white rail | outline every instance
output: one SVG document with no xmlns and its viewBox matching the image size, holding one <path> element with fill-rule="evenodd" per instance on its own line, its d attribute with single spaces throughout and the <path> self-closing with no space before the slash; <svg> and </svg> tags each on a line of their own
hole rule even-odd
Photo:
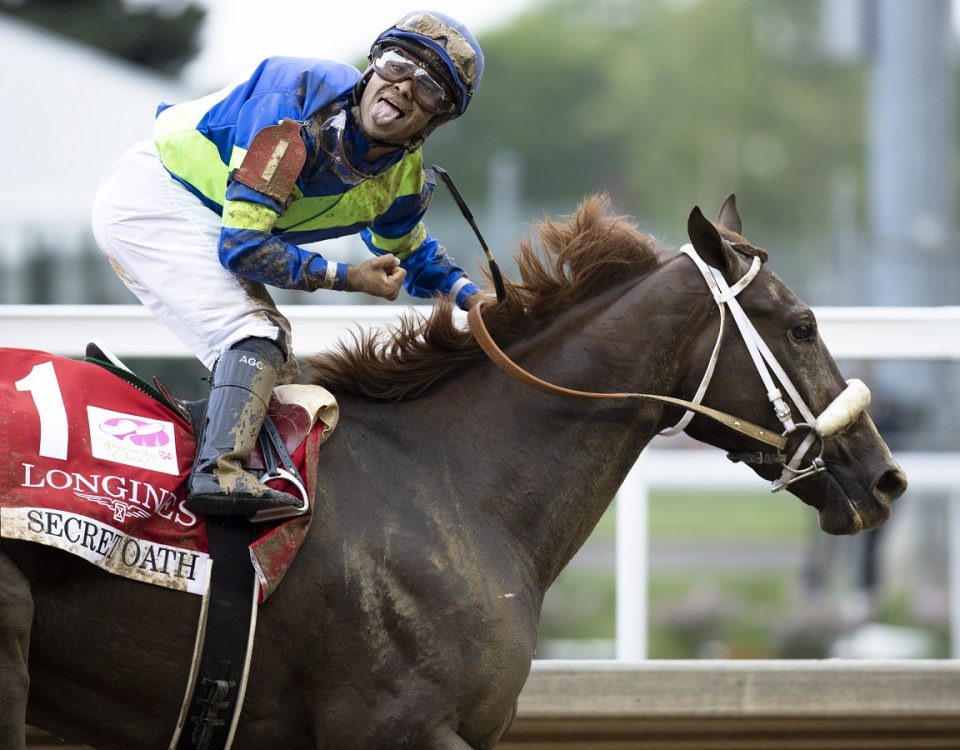
<svg viewBox="0 0 960 750">
<path fill-rule="evenodd" d="M 646 451 L 628 477 L 618 497 L 617 578 L 617 658 L 641 659 L 646 657 L 647 619 L 647 496 L 652 487 L 756 488 L 758 480 L 749 470 L 728 463 L 711 451 Z M 41 349 L 69 356 L 81 355 L 88 340 L 97 338 L 120 357 L 190 357 L 185 347 L 144 309 L 138 306 L 0 305 L 0 346 Z M 836 359 L 960 361 L 960 306 L 938 307 L 886 307 L 864 308 L 821 307 L 815 310 L 824 339 Z M 395 305 L 282 306 L 293 326 L 298 354 L 327 350 L 353 329 L 394 324 L 403 312 L 429 313 L 429 306 L 406 307 Z M 951 632 L 953 655 L 960 658 L 960 490 L 955 485 L 960 472 L 960 457 L 954 454 L 910 454 L 896 457 L 907 472 L 912 488 L 943 489 L 951 493 L 950 542 Z"/>
<path fill-rule="evenodd" d="M 70 356 L 81 354 L 87 341 L 94 337 L 102 341 L 120 357 L 189 357 L 189 352 L 170 332 L 141 306 L 129 305 L 0 305 L 0 346 L 41 349 Z M 887 359 L 960 360 L 960 306 L 935 307 L 815 308 L 822 336 L 837 359 L 883 360 Z M 371 305 L 281 306 L 293 324 L 298 354 L 306 354 L 324 350 L 353 328 L 393 324 L 404 311 L 430 312 L 428 306 Z"/>
</svg>

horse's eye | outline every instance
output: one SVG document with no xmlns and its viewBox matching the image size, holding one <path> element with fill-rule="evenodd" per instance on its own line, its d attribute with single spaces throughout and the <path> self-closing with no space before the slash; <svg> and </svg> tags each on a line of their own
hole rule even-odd
<svg viewBox="0 0 960 750">
<path fill-rule="evenodd" d="M 789 331 L 794 340 L 799 341 L 804 341 L 813 338 L 816 334 L 816 329 L 815 325 L 808 322 L 804 322 L 796 325 Z"/>
</svg>

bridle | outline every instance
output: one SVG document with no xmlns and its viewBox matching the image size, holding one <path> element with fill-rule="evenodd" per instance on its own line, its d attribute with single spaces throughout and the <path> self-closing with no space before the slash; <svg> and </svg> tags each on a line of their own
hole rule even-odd
<svg viewBox="0 0 960 750">
<path fill-rule="evenodd" d="M 825 470 L 823 455 L 825 440 L 834 437 L 852 424 L 870 403 L 870 391 L 862 381 L 855 379 L 847 381 L 847 387 L 816 417 L 745 313 L 736 297 L 755 279 L 762 265 L 761 259 L 755 256 L 748 271 L 734 285 L 728 285 L 721 273 L 704 262 L 689 243 L 680 250 L 693 260 L 706 282 L 720 313 L 720 323 L 717 338 L 700 383 L 691 401 L 657 394 L 629 393 L 598 393 L 565 388 L 537 378 L 512 361 L 495 343 L 483 323 L 481 302 L 468 311 L 467 318 L 471 332 L 492 362 L 516 379 L 546 393 L 570 397 L 596 399 L 637 399 L 652 400 L 683 407 L 686 411 L 677 424 L 660 433 L 669 437 L 685 429 L 696 414 L 700 414 L 776 449 L 777 453 L 759 452 L 728 454 L 731 460 L 754 464 L 782 464 L 781 476 L 772 482 L 772 491 L 776 492 L 795 482 Z M 765 386 L 767 398 L 783 428 L 782 435 L 773 434 L 764 428 L 702 404 L 702 400 L 713 377 L 724 337 L 726 314 L 728 308 L 741 334 L 755 367 Z M 783 452 L 789 435 L 801 431 L 806 432 L 793 456 L 788 460 Z M 797 423 L 780 387 L 784 390 L 803 420 Z M 818 440 L 820 444 L 818 454 L 810 458 L 807 466 L 801 466 Z"/>
</svg>

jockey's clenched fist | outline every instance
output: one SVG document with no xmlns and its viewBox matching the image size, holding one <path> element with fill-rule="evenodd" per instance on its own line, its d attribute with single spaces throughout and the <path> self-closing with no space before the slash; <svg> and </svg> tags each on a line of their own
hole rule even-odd
<svg viewBox="0 0 960 750">
<path fill-rule="evenodd" d="M 389 300 L 395 300 L 398 296 L 407 273 L 405 269 L 400 267 L 400 262 L 394 255 L 384 255 L 375 257 L 359 265 L 348 265 L 345 290 L 362 292 Z"/>
</svg>

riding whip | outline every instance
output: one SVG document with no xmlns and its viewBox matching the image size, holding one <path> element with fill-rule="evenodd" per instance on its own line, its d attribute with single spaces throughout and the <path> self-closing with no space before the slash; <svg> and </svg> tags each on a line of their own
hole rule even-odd
<svg viewBox="0 0 960 750">
<path fill-rule="evenodd" d="M 472 214 L 465 201 L 446 170 L 435 163 L 432 168 L 446 186 L 459 208 L 462 214 L 473 230 L 479 241 L 488 261 L 492 276 L 498 302 L 503 302 L 505 298 L 505 288 L 500 269 L 480 232 Z"/>
</svg>

